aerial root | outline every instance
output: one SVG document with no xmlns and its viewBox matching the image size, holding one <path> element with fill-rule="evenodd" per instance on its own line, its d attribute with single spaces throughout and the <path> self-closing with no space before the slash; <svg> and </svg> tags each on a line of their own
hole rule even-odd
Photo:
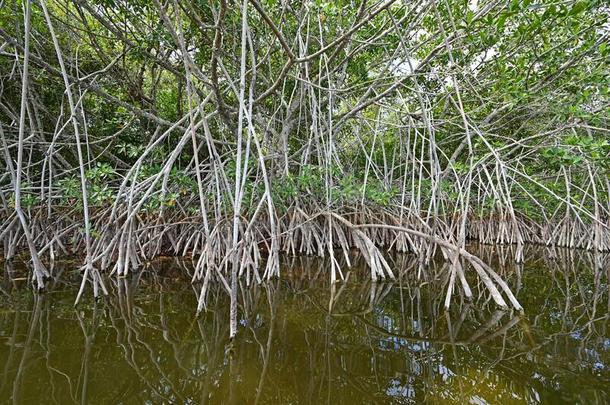
<svg viewBox="0 0 610 405">
<path fill-rule="evenodd" d="M 357 213 L 319 212 L 311 215 L 298 207 L 294 207 L 280 218 L 276 218 L 275 231 L 264 209 L 256 218 L 242 220 L 237 248 L 231 247 L 231 222 L 224 220 L 211 224 L 207 232 L 200 224 L 189 222 L 161 223 L 158 218 L 153 220 L 137 216 L 130 220 L 102 227 L 103 217 L 96 217 L 96 227 L 105 232 L 94 240 L 92 263 L 90 267 L 85 266 L 81 290 L 90 281 L 96 297 L 105 292 L 101 273 L 108 270 L 122 277 L 152 258 L 160 255 L 191 256 L 194 263 L 193 282 L 202 284 L 198 308 L 203 310 L 207 288 L 212 280 L 219 281 L 227 287 L 231 260 L 239 260 L 238 276 L 246 281 L 246 286 L 280 276 L 280 252 L 290 255 L 332 255 L 333 270 L 338 274 L 334 281 L 343 279 L 344 275 L 337 259 L 343 257 L 343 262 L 350 268 L 354 249 L 361 254 L 370 270 L 370 276 L 373 281 L 396 278 L 395 273 L 381 251 L 409 252 L 417 255 L 422 266 L 431 261 L 440 247 L 448 263 L 449 281 L 447 288 L 446 307 L 459 287 L 466 299 L 472 299 L 472 292 L 465 275 L 467 268 L 473 269 L 497 305 L 522 310 L 521 306 L 502 277 L 482 260 L 450 241 L 454 240 L 451 222 L 439 222 L 431 226 L 414 212 L 400 217 L 366 208 Z M 48 240 L 43 246 L 44 252 L 82 251 L 84 240 L 76 228 L 67 228 L 63 231 L 44 232 L 46 225 L 37 217 L 31 224 L 49 237 L 35 240 L 39 244 Z M 503 227 L 503 241 L 516 243 L 512 258 L 520 262 L 523 258 L 524 241 L 528 241 L 526 226 L 507 217 L 507 225 Z M 20 237 L 19 227 L 15 226 L 2 234 L 7 253 L 15 252 L 24 238 Z M 471 236 L 480 237 L 491 234 L 488 225 L 476 221 L 469 226 Z M 40 266 L 34 273 L 34 281 L 44 285 L 44 270 Z"/>
</svg>

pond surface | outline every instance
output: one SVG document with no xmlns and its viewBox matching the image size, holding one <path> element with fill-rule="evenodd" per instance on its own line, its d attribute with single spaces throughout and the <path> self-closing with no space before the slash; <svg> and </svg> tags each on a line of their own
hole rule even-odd
<svg viewBox="0 0 610 405">
<path fill-rule="evenodd" d="M 342 269 L 349 280 L 330 288 L 327 260 L 302 257 L 284 259 L 282 280 L 241 288 L 238 338 L 229 343 L 228 296 L 219 286 L 209 292 L 206 312 L 195 318 L 196 289 L 188 281 L 189 264 L 173 259 L 155 261 L 143 273 L 121 280 L 107 280 L 112 296 L 96 303 L 89 297 L 76 309 L 72 306 L 77 288 L 69 282 L 57 281 L 45 295 L 35 296 L 25 285 L 20 267 L 5 264 L 0 301 L 0 403 L 37 403 L 155 404 L 159 403 L 290 404 L 433 403 L 509 404 L 514 403 L 610 403 L 609 259 L 580 252 L 553 251 L 530 247 L 526 252 L 527 262 L 521 266 L 510 265 L 510 250 L 476 247 L 476 251 L 506 279 L 525 308 L 526 316 L 496 309 L 475 279 L 470 279 L 473 292 L 483 294 L 472 304 L 455 295 L 449 313 L 444 311 L 446 267 L 441 261 L 423 269 L 412 256 L 393 257 L 394 269 L 402 273 L 398 281 L 371 283 L 360 260 L 352 270 Z M 54 271 L 75 275 L 76 264 L 57 262 Z"/>
</svg>

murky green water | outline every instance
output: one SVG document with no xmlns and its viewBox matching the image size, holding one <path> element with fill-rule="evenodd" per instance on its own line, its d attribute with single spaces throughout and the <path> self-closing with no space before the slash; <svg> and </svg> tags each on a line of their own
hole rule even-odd
<svg viewBox="0 0 610 405">
<path fill-rule="evenodd" d="M 240 332 L 234 344 L 228 343 L 228 296 L 218 288 L 208 296 L 208 312 L 195 318 L 196 291 L 182 276 L 189 268 L 181 262 L 167 260 L 152 264 L 145 274 L 111 284 L 112 298 L 99 302 L 90 300 L 74 310 L 75 286 L 57 282 L 47 294 L 36 297 L 19 281 L 20 272 L 5 266 L 0 301 L 0 403 L 98 403 L 102 404 L 213 403 L 331 404 L 390 403 L 610 403 L 610 355 L 608 258 L 597 258 L 602 267 L 595 272 L 594 257 L 579 252 L 552 252 L 530 248 L 526 265 L 519 267 L 503 263 L 489 247 L 480 252 L 507 280 L 526 309 L 526 316 L 496 310 L 485 295 L 470 305 L 457 296 L 449 313 L 444 313 L 444 265 L 440 262 L 424 270 L 408 256 L 395 258 L 395 268 L 404 270 L 401 279 L 393 283 L 370 283 L 363 268 L 350 272 L 348 283 L 329 288 L 326 260 L 306 258 L 285 259 L 283 280 L 242 289 L 240 297 Z M 58 264 L 54 271 L 73 272 L 74 265 Z M 484 290 L 474 282 L 473 291 Z"/>
</svg>

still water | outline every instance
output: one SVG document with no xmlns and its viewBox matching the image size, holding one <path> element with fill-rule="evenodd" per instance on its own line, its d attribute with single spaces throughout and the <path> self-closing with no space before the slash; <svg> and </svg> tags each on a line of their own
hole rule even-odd
<svg viewBox="0 0 610 405">
<path fill-rule="evenodd" d="M 348 281 L 330 288 L 327 260 L 303 257 L 283 259 L 282 280 L 241 288 L 239 332 L 235 342 L 229 342 L 228 295 L 219 287 L 209 292 L 206 312 L 195 318 L 197 291 L 188 281 L 189 263 L 173 259 L 154 261 L 141 273 L 122 280 L 107 280 L 112 296 L 96 303 L 90 297 L 76 309 L 72 306 L 77 287 L 68 281 L 76 266 L 69 261 L 56 263 L 54 272 L 64 274 L 44 295 L 36 296 L 24 285 L 22 268 L 5 264 L 0 293 L 0 403 L 64 404 L 77 403 L 114 404 L 199 403 L 250 404 L 472 403 L 477 404 L 546 403 L 610 403 L 609 259 L 585 253 L 528 248 L 525 265 L 510 264 L 510 251 L 476 247 L 479 254 L 506 278 L 526 310 L 525 317 L 510 311 L 497 310 L 473 278 L 472 290 L 483 294 L 472 304 L 455 295 L 450 312 L 444 312 L 446 267 L 441 261 L 424 268 L 410 256 L 393 257 L 394 269 L 402 273 L 398 281 L 371 283 L 360 260 L 352 270 L 342 269 Z"/>
</svg>

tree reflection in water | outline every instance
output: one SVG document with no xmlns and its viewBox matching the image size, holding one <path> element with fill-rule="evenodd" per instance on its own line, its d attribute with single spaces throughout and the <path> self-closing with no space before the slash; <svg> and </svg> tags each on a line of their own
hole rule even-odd
<svg viewBox="0 0 610 405">
<path fill-rule="evenodd" d="M 511 247 L 472 247 L 506 279 L 526 309 L 526 315 L 497 310 L 476 279 L 470 285 L 482 294 L 476 303 L 459 296 L 450 312 L 443 311 L 447 277 L 443 261 L 424 267 L 414 257 L 403 255 L 391 258 L 400 275 L 396 282 L 372 282 L 360 268 L 361 260 L 354 256 L 355 267 L 345 272 L 348 282 L 330 285 L 327 260 L 308 257 L 284 258 L 282 279 L 258 285 L 239 285 L 240 333 L 235 341 L 228 342 L 228 295 L 217 282 L 209 287 L 205 310 L 199 318 L 194 315 L 200 288 L 186 283 L 182 276 L 190 265 L 174 259 L 152 263 L 150 269 L 126 279 L 109 279 L 112 298 L 72 308 L 73 286 L 61 284 L 45 295 L 35 296 L 19 286 L 19 270 L 7 261 L 3 272 L 0 321 L 2 376 L 0 380 L 0 398 L 3 402 L 88 403 L 365 403 L 407 403 L 418 401 L 466 403 L 580 402 L 609 403 L 610 341 L 608 332 L 610 257 L 583 252 L 529 247 L 529 261 L 519 267 L 511 263 Z M 71 271 L 69 263 L 57 263 L 55 271 Z"/>
</svg>

